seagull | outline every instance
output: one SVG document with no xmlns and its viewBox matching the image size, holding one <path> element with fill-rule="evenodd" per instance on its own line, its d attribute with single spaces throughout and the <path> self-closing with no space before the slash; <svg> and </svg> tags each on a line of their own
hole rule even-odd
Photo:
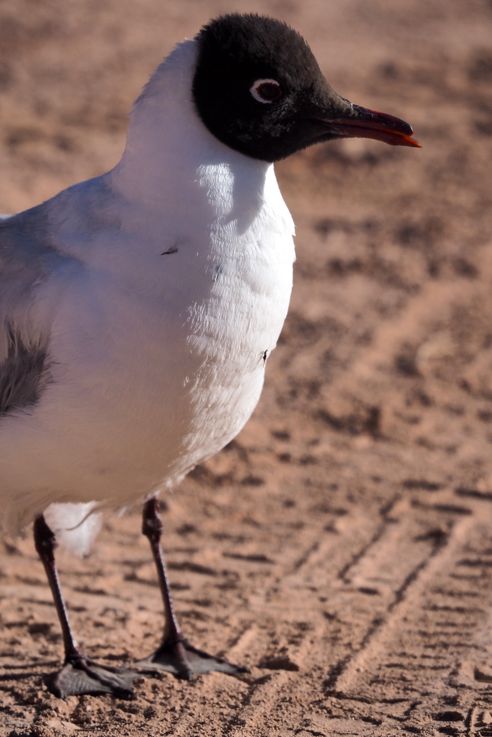
<svg viewBox="0 0 492 737">
<path fill-rule="evenodd" d="M 36 207 L 0 220 L 0 521 L 6 533 L 15 534 L 33 521 L 34 544 L 44 566 L 61 627 L 65 653 L 61 669 L 49 679 L 48 686 L 55 695 L 106 693 L 129 698 L 138 672 L 167 671 L 185 679 L 214 670 L 237 676 L 243 669 L 193 647 L 183 635 L 174 611 L 161 543 L 163 529 L 157 495 L 177 486 L 192 468 L 219 451 L 238 434 L 254 410 L 262 390 L 267 359 L 275 347 L 288 310 L 294 258 L 294 225 L 276 180 L 273 163 L 313 144 L 349 137 L 371 138 L 393 145 L 419 147 L 408 122 L 355 105 L 338 94 L 325 79 L 305 39 L 284 22 L 254 14 L 228 14 L 208 22 L 193 39 L 179 43 L 155 71 L 132 108 L 126 145 L 120 161 L 108 172 L 68 188 Z M 143 532 L 150 544 L 163 599 L 164 633 L 157 651 L 131 668 L 108 668 L 85 656 L 74 637 L 54 560 L 57 540 L 77 536 L 89 547 L 98 529 L 97 516 L 103 511 L 123 508 L 143 502 Z"/>
</svg>

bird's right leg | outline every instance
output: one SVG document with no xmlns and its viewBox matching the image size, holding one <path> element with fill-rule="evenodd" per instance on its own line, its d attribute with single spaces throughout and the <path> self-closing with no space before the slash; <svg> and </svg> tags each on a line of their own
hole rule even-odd
<svg viewBox="0 0 492 737">
<path fill-rule="evenodd" d="M 34 522 L 34 538 L 35 546 L 46 572 L 62 631 L 65 654 L 64 664 L 61 670 L 47 680 L 48 689 L 55 695 L 63 698 L 70 695 L 108 693 L 121 698 L 129 698 L 133 693 L 132 686 L 137 674 L 129 670 L 117 669 L 99 666 L 82 654 L 73 635 L 59 580 L 55 559 L 56 540 L 55 535 L 47 524 L 44 515 L 39 515 Z"/>
<path fill-rule="evenodd" d="M 163 603 L 164 613 L 164 630 L 161 644 L 153 654 L 136 664 L 143 672 L 169 672 L 180 678 L 191 680 L 194 676 L 210 672 L 220 672 L 235 676 L 239 676 L 246 672 L 245 668 L 233 664 L 221 658 L 213 656 L 192 646 L 184 637 L 179 626 L 174 609 L 163 552 L 160 544 L 163 527 L 160 517 L 158 500 L 154 497 L 148 500 L 144 506 L 142 531 L 149 541 L 157 570 Z"/>
</svg>

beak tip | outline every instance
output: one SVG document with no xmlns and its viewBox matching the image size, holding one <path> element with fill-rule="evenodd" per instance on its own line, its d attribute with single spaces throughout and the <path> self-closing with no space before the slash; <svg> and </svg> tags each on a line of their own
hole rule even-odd
<svg viewBox="0 0 492 737">
<path fill-rule="evenodd" d="M 422 148 L 422 144 L 415 138 L 414 139 L 413 135 L 408 137 L 406 140 L 406 144 L 411 147 L 418 148 Z"/>
</svg>

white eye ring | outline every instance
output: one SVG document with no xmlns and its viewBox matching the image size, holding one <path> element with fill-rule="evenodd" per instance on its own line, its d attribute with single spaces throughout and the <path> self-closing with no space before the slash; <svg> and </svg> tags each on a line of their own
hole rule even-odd
<svg viewBox="0 0 492 737">
<path fill-rule="evenodd" d="M 273 100 L 266 99 L 261 96 L 259 89 L 262 85 L 266 84 L 273 85 L 278 88 L 280 93 L 280 85 L 276 80 L 272 79 L 257 79 L 254 83 L 249 90 L 254 99 L 259 102 L 263 104 L 272 104 Z"/>
</svg>

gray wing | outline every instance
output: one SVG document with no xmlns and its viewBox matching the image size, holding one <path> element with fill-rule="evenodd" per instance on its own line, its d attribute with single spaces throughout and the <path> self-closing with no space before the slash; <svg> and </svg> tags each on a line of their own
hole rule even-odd
<svg viewBox="0 0 492 737">
<path fill-rule="evenodd" d="M 49 378 L 48 357 L 48 334 L 41 327 L 32 324 L 29 310 L 36 288 L 49 274 L 57 257 L 57 252 L 49 243 L 46 216 L 43 205 L 13 216 L 0 216 L 0 418 L 13 411 L 27 408 L 36 403 Z"/>
</svg>

